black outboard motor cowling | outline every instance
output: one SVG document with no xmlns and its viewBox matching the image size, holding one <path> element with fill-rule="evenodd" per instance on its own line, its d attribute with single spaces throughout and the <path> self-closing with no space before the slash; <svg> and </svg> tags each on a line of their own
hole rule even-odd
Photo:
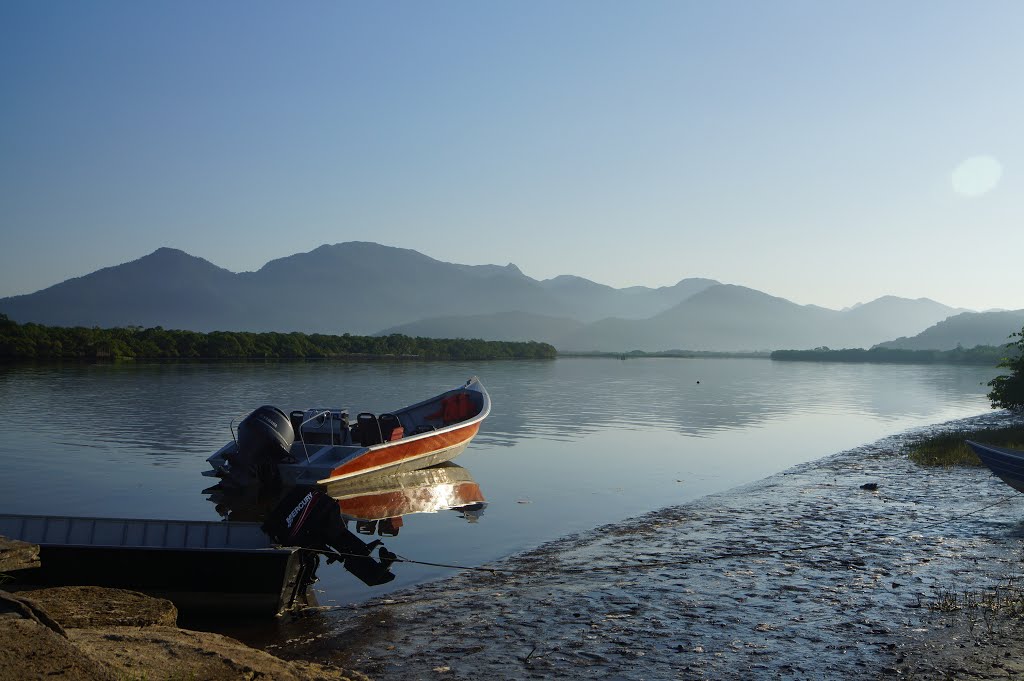
<svg viewBox="0 0 1024 681">
<path fill-rule="evenodd" d="M 294 430 L 289 417 L 281 410 L 274 406 L 264 405 L 252 412 L 238 426 L 236 451 L 226 457 L 230 463 L 230 483 L 237 487 L 245 488 L 253 484 L 280 482 L 276 464 L 289 455 L 291 446 L 294 441 Z"/>
<path fill-rule="evenodd" d="M 239 450 L 247 452 L 255 460 L 261 462 L 276 462 L 288 454 L 294 441 L 295 434 L 289 417 L 277 407 L 264 405 L 254 411 L 239 424 L 237 438 Z"/>
<path fill-rule="evenodd" d="M 265 519 L 262 528 L 277 543 L 288 546 L 298 546 L 323 551 L 333 550 L 341 555 L 327 559 L 329 563 L 336 559 L 341 560 L 344 568 L 369 586 L 375 586 L 392 581 L 396 577 L 389 569 L 395 557 L 383 552 L 379 561 L 371 557 L 372 550 L 383 543 L 379 540 L 366 544 L 346 528 L 337 502 L 325 493 L 314 488 L 296 487 L 287 492 Z"/>
</svg>

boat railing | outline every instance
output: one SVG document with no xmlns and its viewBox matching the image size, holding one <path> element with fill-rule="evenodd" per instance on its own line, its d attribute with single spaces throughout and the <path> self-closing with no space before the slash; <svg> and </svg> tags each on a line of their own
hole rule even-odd
<svg viewBox="0 0 1024 681">
<path fill-rule="evenodd" d="M 326 421 L 330 420 L 330 429 L 331 441 L 334 442 L 334 424 L 333 413 L 331 409 L 324 409 L 315 412 L 308 418 L 301 422 L 298 431 L 296 435 L 302 443 L 305 456 L 308 464 L 310 460 L 308 452 L 308 446 L 305 440 L 302 436 L 302 427 L 313 421 L 317 420 L 322 424 Z M 236 448 L 238 447 L 236 432 L 236 420 L 241 421 L 249 415 L 242 416 L 237 416 L 232 418 L 229 424 L 231 435 Z M 341 435 L 339 426 L 339 437 Z"/>
<path fill-rule="evenodd" d="M 308 418 L 304 420 L 300 423 L 299 430 L 296 434 L 302 443 L 304 453 L 307 463 L 310 463 L 310 458 L 308 452 L 308 445 L 305 439 L 302 435 L 302 427 L 315 420 L 318 421 L 318 425 L 322 425 L 326 421 L 330 421 L 330 430 L 331 442 L 334 443 L 334 424 L 333 411 L 330 409 L 324 409 L 314 413 Z M 340 426 L 339 428 L 339 437 L 340 435 Z"/>
</svg>

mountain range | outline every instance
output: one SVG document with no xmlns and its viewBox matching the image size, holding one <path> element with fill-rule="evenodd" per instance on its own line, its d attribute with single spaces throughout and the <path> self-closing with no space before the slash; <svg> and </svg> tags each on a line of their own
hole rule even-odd
<svg viewBox="0 0 1024 681">
<path fill-rule="evenodd" d="M 799 304 L 755 290 L 709 279 L 687 278 L 672 286 L 615 288 L 568 274 L 541 281 L 524 275 L 515 265 L 467 265 L 442 262 L 412 250 L 364 242 L 346 242 L 272 260 L 255 272 L 234 273 L 177 249 L 162 248 L 137 260 L 106 268 L 30 294 L 0 299 L 0 311 L 14 320 L 60 326 L 154 326 L 201 331 L 223 330 L 355 334 L 400 333 L 423 336 L 546 341 L 563 351 L 692 350 L 738 351 L 830 347 L 866 347 L 913 336 L 964 311 L 924 298 L 916 300 L 887 296 L 843 311 Z M 1021 326 L 1011 315 L 993 325 L 998 344 Z M 956 341 L 967 345 L 975 336 L 964 335 Z"/>
<path fill-rule="evenodd" d="M 904 337 L 878 344 L 878 347 L 915 350 L 950 349 L 960 346 L 970 348 L 980 345 L 1001 345 L 1009 342 L 1009 333 L 1020 332 L 1024 324 L 1024 310 L 1009 311 L 965 312 L 945 319 L 910 338 Z"/>
</svg>

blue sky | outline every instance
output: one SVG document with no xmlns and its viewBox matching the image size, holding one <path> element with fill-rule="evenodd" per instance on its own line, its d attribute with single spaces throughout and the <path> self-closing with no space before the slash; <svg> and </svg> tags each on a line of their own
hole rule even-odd
<svg viewBox="0 0 1024 681">
<path fill-rule="evenodd" d="M 793 300 L 838 308 L 887 294 L 927 298 L 974 309 L 1024 307 L 1024 91 L 1022 87 L 1024 4 L 1017 2 L 571 2 L 70 2 L 6 0 L 0 7 L 0 295 L 26 293 L 172 245 L 233 271 L 256 270 L 269 259 L 358 239 L 411 248 L 441 260 L 472 264 L 513 262 L 536 279 L 571 273 L 614 286 L 663 286 L 694 275 L 745 285 Z"/>
</svg>

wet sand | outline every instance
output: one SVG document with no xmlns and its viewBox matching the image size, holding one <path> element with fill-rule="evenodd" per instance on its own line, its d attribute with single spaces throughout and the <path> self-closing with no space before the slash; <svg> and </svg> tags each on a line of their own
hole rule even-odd
<svg viewBox="0 0 1024 681">
<path fill-rule="evenodd" d="M 924 433 L 1022 422 L 1003 411 L 890 438 L 797 467 L 757 483 L 556 541 L 493 565 L 502 572 L 462 571 L 447 579 L 356 606 L 311 616 L 309 635 L 270 650 L 276 655 L 343 664 L 378 679 L 583 678 L 645 679 L 1010 678 L 1024 673 L 1024 633 L 1011 579 L 1023 582 L 1024 498 L 982 468 L 923 469 L 901 455 L 905 444 Z"/>
</svg>

